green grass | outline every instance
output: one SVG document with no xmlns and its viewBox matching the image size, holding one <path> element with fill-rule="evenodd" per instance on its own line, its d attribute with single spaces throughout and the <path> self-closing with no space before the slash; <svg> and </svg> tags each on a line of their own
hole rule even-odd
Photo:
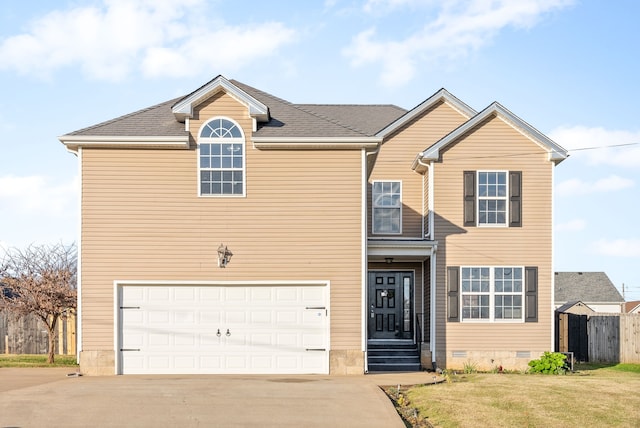
<svg viewBox="0 0 640 428">
<path fill-rule="evenodd" d="M 47 364 L 47 355 L 37 355 L 27 354 L 23 355 L 5 354 L 0 354 L 0 367 L 77 367 L 76 357 L 68 355 L 56 355 L 53 364 Z"/>
<path fill-rule="evenodd" d="M 580 364 L 574 373 L 564 375 L 478 373 L 453 375 L 450 382 L 410 387 L 402 390 L 403 415 L 418 415 L 418 419 L 410 422 L 416 426 L 428 426 L 427 422 L 435 427 L 573 427 L 597 426 L 618 427 L 637 427 L 640 417 L 640 364 L 597 365 L 593 364 Z M 389 395 L 396 399 L 397 390 L 386 388 Z"/>
</svg>

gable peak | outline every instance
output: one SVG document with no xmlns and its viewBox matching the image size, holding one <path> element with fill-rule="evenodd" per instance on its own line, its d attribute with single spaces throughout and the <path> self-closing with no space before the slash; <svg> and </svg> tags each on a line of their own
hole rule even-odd
<svg viewBox="0 0 640 428">
<path fill-rule="evenodd" d="M 179 122 L 184 122 L 187 117 L 192 117 L 194 108 L 212 95 L 222 91 L 226 93 L 248 107 L 250 115 L 259 122 L 265 122 L 269 120 L 269 111 L 267 106 L 253 97 L 221 75 L 218 76 L 175 103 L 172 107 L 172 111 L 174 115 Z"/>
</svg>

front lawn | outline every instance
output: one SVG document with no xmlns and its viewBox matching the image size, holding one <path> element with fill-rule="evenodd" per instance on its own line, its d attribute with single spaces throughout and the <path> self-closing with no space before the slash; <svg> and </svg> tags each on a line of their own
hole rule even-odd
<svg viewBox="0 0 640 428">
<path fill-rule="evenodd" d="M 77 364 L 75 355 L 56 355 L 54 359 L 54 364 L 47 364 L 47 355 L 19 354 L 21 355 L 11 354 L 0 354 L 0 367 L 77 367 Z"/>
<path fill-rule="evenodd" d="M 596 426 L 619 427 L 639 427 L 640 420 L 640 365 L 622 364 L 615 366 L 579 366 L 574 373 L 562 375 L 520 374 L 496 374 L 482 373 L 449 375 L 450 382 L 402 388 L 398 396 L 397 387 L 385 388 L 389 396 L 402 404 L 404 414 L 409 426 L 464 427 L 573 427 Z"/>
</svg>

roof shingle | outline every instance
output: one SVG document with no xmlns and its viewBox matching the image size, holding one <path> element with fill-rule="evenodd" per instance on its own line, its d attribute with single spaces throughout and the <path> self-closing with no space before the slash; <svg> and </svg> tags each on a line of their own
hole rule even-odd
<svg viewBox="0 0 640 428">
<path fill-rule="evenodd" d="M 555 302 L 564 302 L 581 301 L 588 304 L 597 303 L 620 303 L 625 301 L 609 278 L 604 272 L 555 272 Z"/>
<path fill-rule="evenodd" d="M 406 110 L 393 105 L 334 105 L 294 104 L 232 79 L 230 82 L 269 107 L 270 119 L 267 123 L 259 123 L 257 131 L 252 134 L 257 137 L 281 137 L 285 138 L 298 137 L 351 138 L 374 136 L 377 131 L 404 114 Z M 184 98 L 183 96 L 67 134 L 68 136 L 161 137 L 186 136 L 185 125 L 177 121 L 171 107 Z"/>
</svg>

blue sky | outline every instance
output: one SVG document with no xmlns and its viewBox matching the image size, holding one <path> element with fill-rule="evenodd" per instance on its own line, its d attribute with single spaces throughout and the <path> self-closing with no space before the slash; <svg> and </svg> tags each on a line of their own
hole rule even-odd
<svg viewBox="0 0 640 428">
<path fill-rule="evenodd" d="M 571 157 L 555 169 L 555 269 L 561 271 L 605 271 L 620 290 L 624 282 L 627 300 L 640 299 L 640 231 L 637 218 L 640 175 L 640 129 L 637 102 L 640 97 L 640 32 L 637 28 L 640 5 L 637 1 L 509 0 L 338 0 L 257 2 L 237 0 L 60 0 L 0 3 L 0 246 L 77 240 L 78 225 L 78 168 L 76 158 L 64 149 L 57 136 L 185 94 L 221 73 L 296 103 L 390 103 L 411 109 L 443 86 L 478 111 L 496 100 L 570 151 Z"/>
</svg>

